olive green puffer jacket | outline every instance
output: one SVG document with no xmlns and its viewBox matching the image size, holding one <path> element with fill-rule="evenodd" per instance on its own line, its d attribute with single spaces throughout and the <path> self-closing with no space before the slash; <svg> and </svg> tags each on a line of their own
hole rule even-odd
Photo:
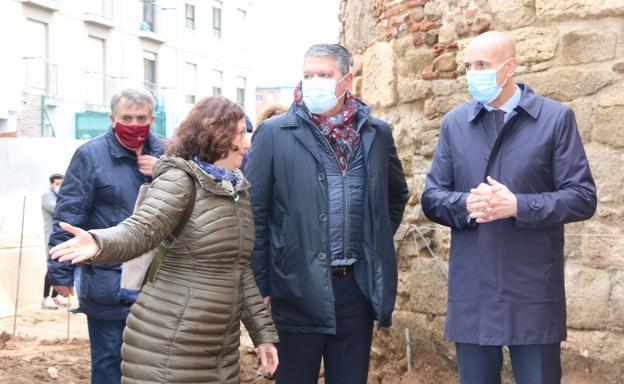
<svg viewBox="0 0 624 384">
<path fill-rule="evenodd" d="M 120 263 L 131 259 L 159 245 L 172 231 L 179 221 L 190 196 L 191 181 L 197 185 L 196 203 L 190 219 L 181 232 L 162 264 L 153 283 L 148 283 L 142 290 L 127 319 L 122 350 L 122 383 L 239 383 L 239 359 L 240 319 L 244 323 L 255 345 L 278 341 L 276 331 L 256 286 L 250 265 L 250 256 L 254 242 L 254 227 L 248 192 L 249 183 L 245 180 L 240 187 L 239 198 L 237 202 L 193 162 L 174 157 L 162 157 L 155 166 L 153 182 L 137 212 L 116 227 L 90 231 L 102 249 L 92 262 L 99 263 Z M 192 180 L 186 172 L 194 176 Z"/>
</svg>

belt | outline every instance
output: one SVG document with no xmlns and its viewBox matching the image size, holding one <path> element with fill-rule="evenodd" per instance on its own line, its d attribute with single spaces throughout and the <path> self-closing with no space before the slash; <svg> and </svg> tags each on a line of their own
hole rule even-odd
<svg viewBox="0 0 624 384">
<path fill-rule="evenodd" d="M 353 265 L 352 265 L 347 266 L 331 267 L 331 273 L 332 277 L 336 278 L 340 278 L 345 276 L 351 272 L 353 271 Z"/>
</svg>

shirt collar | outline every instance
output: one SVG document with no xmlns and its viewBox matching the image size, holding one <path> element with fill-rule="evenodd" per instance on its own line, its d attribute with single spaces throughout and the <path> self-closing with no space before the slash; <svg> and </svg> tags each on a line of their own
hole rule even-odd
<svg viewBox="0 0 624 384">
<path fill-rule="evenodd" d="M 513 111 L 520 101 L 521 97 L 521 91 L 517 84 L 515 84 L 515 91 L 511 98 L 504 104 L 498 108 L 506 114 L 508 114 Z M 491 111 L 497 109 L 487 104 L 483 106 L 487 111 Z"/>
</svg>

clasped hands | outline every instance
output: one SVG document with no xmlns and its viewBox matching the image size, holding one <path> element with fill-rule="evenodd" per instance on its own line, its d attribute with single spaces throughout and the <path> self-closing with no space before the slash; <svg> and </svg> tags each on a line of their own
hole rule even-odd
<svg viewBox="0 0 624 384">
<path fill-rule="evenodd" d="M 470 194 L 466 201 L 466 208 L 471 218 L 476 220 L 477 223 L 481 224 L 517 216 L 517 200 L 515 195 L 504 185 L 488 176 L 487 183 L 482 183 L 476 188 L 471 189 Z"/>
</svg>

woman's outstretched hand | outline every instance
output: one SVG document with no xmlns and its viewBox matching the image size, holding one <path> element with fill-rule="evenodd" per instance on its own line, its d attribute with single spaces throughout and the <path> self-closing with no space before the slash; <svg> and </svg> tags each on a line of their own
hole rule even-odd
<svg viewBox="0 0 624 384">
<path fill-rule="evenodd" d="M 60 261 L 60 262 L 71 261 L 72 264 L 76 264 L 94 257 L 99 252 L 100 248 L 94 238 L 86 231 L 80 228 L 72 226 L 61 221 L 60 227 L 64 230 L 74 235 L 75 237 L 52 248 L 50 251 L 51 258 Z"/>
<path fill-rule="evenodd" d="M 262 374 L 267 375 L 273 376 L 274 375 L 279 363 L 277 350 L 273 343 L 263 343 L 258 346 L 258 351 L 260 356 L 261 364 L 260 370 Z"/>
</svg>

